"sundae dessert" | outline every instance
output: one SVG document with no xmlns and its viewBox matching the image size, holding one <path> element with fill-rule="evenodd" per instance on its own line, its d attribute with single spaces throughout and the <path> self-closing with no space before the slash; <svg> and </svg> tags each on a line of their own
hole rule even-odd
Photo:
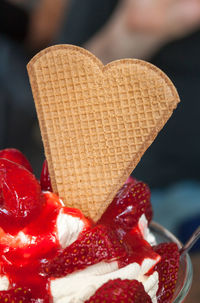
<svg viewBox="0 0 200 303">
<path fill-rule="evenodd" d="M 148 226 L 152 218 L 152 210 L 150 200 L 150 191 L 147 185 L 142 182 L 132 178 L 128 179 L 98 221 L 94 223 L 90 218 L 86 218 L 79 209 L 65 206 L 56 194 L 52 193 L 50 179 L 46 160 L 44 163 L 40 182 L 36 179 L 28 162 L 22 154 L 14 149 L 0 150 L 0 252 L 0 302 L 43 302 L 47 303 L 78 302 L 171 302 L 176 283 L 179 264 L 179 252 L 176 243 L 164 243 L 157 245 L 153 236 L 150 232 Z"/>
<path fill-rule="evenodd" d="M 105 66 L 92 54 L 81 48 L 69 45 L 61 45 L 47 48 L 35 56 L 28 64 L 28 72 L 39 121 L 46 159 L 43 168 L 40 182 L 36 179 L 28 161 L 20 152 L 13 149 L 8 149 L 0 151 L 0 302 L 77 303 L 105 303 L 109 302 L 130 303 L 171 303 L 175 288 L 179 265 L 179 249 L 175 243 L 164 243 L 158 244 L 149 229 L 149 224 L 152 219 L 152 210 L 150 200 L 150 191 L 147 185 L 135 179 L 128 178 L 142 156 L 169 118 L 179 102 L 179 98 L 175 88 L 166 75 L 154 66 L 144 61 L 129 59 L 112 62 Z"/>
</svg>

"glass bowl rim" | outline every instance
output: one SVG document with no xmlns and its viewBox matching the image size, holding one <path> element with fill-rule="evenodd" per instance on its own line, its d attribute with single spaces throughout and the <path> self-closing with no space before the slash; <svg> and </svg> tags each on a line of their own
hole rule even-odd
<svg viewBox="0 0 200 303">
<path fill-rule="evenodd" d="M 185 258 L 184 263 L 185 261 L 185 273 L 180 292 L 173 298 L 173 303 L 179 303 L 184 301 L 179 301 L 185 299 L 188 294 L 192 284 L 193 275 L 193 271 L 192 264 L 190 257 L 188 253 L 187 253 L 181 258 Z M 152 221 L 149 226 L 151 231 L 155 230 L 163 234 L 169 239 L 176 243 L 180 249 L 183 245 L 178 239 L 175 235 L 174 235 L 167 229 L 158 223 L 154 221 Z"/>
</svg>

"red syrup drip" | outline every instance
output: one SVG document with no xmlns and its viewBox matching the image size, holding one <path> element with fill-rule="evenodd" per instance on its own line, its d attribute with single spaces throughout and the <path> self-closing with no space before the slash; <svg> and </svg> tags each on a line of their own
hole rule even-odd
<svg viewBox="0 0 200 303">
<path fill-rule="evenodd" d="M 40 274 L 40 265 L 43 259 L 47 259 L 48 260 L 54 258 L 55 256 L 61 248 L 58 242 L 58 238 L 56 232 L 56 221 L 59 211 L 63 207 L 59 201 L 58 197 L 51 193 L 46 193 L 44 194 L 46 202 L 45 205 L 36 220 L 23 229 L 23 231 L 30 240 L 28 245 L 23 243 L 17 236 L 13 236 L 5 232 L 0 227 L 0 274 L 7 276 L 12 287 L 26 287 L 31 289 L 32 294 L 35 299 L 39 299 L 43 302 L 48 303 L 52 301 L 49 286 L 49 280 Z"/>
<path fill-rule="evenodd" d="M 119 267 L 123 267 L 131 263 L 135 262 L 141 265 L 144 259 L 148 258 L 156 260 L 157 262 L 160 260 L 160 256 L 156 253 L 153 250 L 151 246 L 143 237 L 138 227 L 135 227 L 132 231 L 124 235 L 123 241 L 125 244 L 127 248 L 127 255 L 122 259 L 117 263 L 119 263 Z"/>
<path fill-rule="evenodd" d="M 50 192 L 54 191 L 52 189 L 51 181 L 49 173 L 47 160 L 45 158 L 42 168 L 42 173 L 41 171 L 40 181 L 41 189 L 44 191 L 52 191 Z"/>
</svg>

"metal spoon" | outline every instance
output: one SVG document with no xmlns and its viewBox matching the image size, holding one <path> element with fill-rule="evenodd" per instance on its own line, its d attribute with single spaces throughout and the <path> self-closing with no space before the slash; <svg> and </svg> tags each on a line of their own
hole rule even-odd
<svg viewBox="0 0 200 303">
<path fill-rule="evenodd" d="M 200 226 L 198 226 L 198 227 L 194 232 L 189 239 L 185 244 L 180 250 L 180 255 L 182 256 L 186 254 L 192 247 L 197 241 L 200 237 Z"/>
</svg>

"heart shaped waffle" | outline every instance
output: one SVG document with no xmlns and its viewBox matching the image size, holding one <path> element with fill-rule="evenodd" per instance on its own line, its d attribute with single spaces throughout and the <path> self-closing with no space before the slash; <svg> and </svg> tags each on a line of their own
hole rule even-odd
<svg viewBox="0 0 200 303">
<path fill-rule="evenodd" d="M 46 49 L 37 54 L 28 64 L 28 71 L 38 116 L 53 189 L 68 206 L 80 208 L 85 215 L 90 217 L 95 221 L 99 218 L 139 161 L 145 151 L 153 141 L 171 115 L 179 100 L 177 92 L 172 83 L 164 73 L 154 66 L 141 60 L 129 59 L 114 61 L 105 66 L 93 55 L 84 49 L 70 45 L 58 45 Z"/>
</svg>

